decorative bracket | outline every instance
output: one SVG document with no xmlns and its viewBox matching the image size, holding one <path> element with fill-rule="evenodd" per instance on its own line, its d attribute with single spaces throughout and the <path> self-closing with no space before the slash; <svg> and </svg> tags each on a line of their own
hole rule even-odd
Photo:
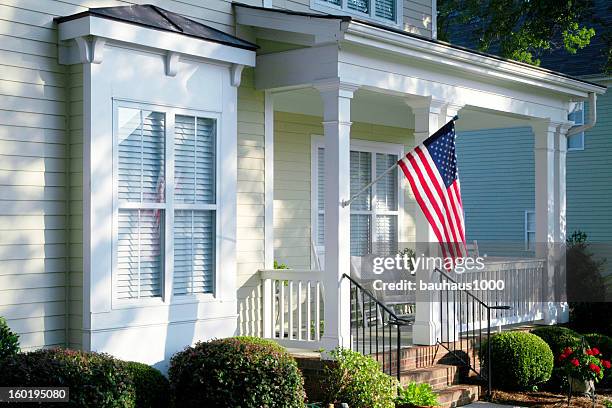
<svg viewBox="0 0 612 408">
<path fill-rule="evenodd" d="M 169 51 L 166 55 L 165 60 L 165 71 L 166 75 L 171 77 L 175 77 L 178 71 L 179 55 L 178 53 Z"/>
<path fill-rule="evenodd" d="M 74 39 L 76 43 L 78 51 L 78 62 L 83 63 L 88 63 L 99 64 L 103 61 L 103 56 L 104 46 L 106 42 L 106 38 L 94 37 L 90 39 L 83 36 L 81 37 L 77 37 Z"/>
<path fill-rule="evenodd" d="M 230 67 L 230 81 L 231 85 L 235 87 L 239 87 L 241 83 L 241 78 L 242 72 L 244 68 L 244 65 L 238 64 L 232 64 Z"/>
</svg>

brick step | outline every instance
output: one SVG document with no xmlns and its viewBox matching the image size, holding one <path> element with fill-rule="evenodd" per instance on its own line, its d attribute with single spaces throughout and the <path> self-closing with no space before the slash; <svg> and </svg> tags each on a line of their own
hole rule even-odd
<svg viewBox="0 0 612 408">
<path fill-rule="evenodd" d="M 481 393 L 480 386 L 476 385 L 459 384 L 457 385 L 450 386 L 436 392 L 438 396 L 439 408 L 452 408 L 467 405 L 478 400 Z"/>
<path fill-rule="evenodd" d="M 438 364 L 430 367 L 418 368 L 404 371 L 400 373 L 400 382 L 404 386 L 411 382 L 422 383 L 429 383 L 434 389 L 439 390 L 449 386 L 459 384 L 468 377 L 468 372 L 467 367 L 455 365 Z"/>
</svg>

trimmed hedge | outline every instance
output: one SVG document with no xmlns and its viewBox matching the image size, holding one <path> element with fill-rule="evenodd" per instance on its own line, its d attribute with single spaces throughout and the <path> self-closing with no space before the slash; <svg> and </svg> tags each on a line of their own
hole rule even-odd
<svg viewBox="0 0 612 408">
<path fill-rule="evenodd" d="M 382 372 L 378 362 L 369 356 L 365 356 L 352 350 L 339 348 L 330 352 L 334 362 L 325 368 L 323 383 L 326 396 L 326 403 L 346 403 L 352 408 L 394 408 L 398 384 L 396 379 Z"/>
<path fill-rule="evenodd" d="M 574 331 L 568 328 L 560 326 L 548 326 L 544 327 L 540 327 L 530 331 L 544 340 L 550 347 L 555 356 L 559 355 L 567 347 L 574 349 L 581 345 L 581 336 Z"/>
<path fill-rule="evenodd" d="M 493 387 L 512 390 L 519 389 L 530 389 L 549 380 L 552 374 L 554 358 L 551 350 L 546 342 L 534 334 L 523 332 L 504 332 L 492 336 L 490 340 L 491 347 L 492 379 Z M 486 340 L 480 349 L 480 359 L 485 367 L 487 363 L 487 344 Z"/>
<path fill-rule="evenodd" d="M 42 386 L 69 387 L 70 402 L 60 404 L 67 407 L 120 408 L 135 408 L 135 393 L 131 377 L 123 362 L 105 354 L 79 351 L 59 349 L 46 349 L 14 355 L 3 360 L 0 364 L 0 383 L 4 386 Z"/>
<path fill-rule="evenodd" d="M 19 344 L 19 336 L 13 332 L 12 332 L 4 318 L 0 317 L 0 361 L 4 358 L 12 356 L 16 354 L 20 351 Z"/>
<path fill-rule="evenodd" d="M 125 366 L 131 377 L 135 390 L 135 404 L 136 408 L 168 408 L 171 403 L 169 381 L 160 371 L 146 364 L 137 362 L 124 362 Z"/>
<path fill-rule="evenodd" d="M 302 376 L 294 359 L 274 342 L 257 338 L 239 337 L 201 342 L 174 355 L 171 360 L 169 372 L 170 383 L 176 399 L 176 407 L 226 406 L 248 408 L 268 407 L 303 408 L 305 396 Z"/>
</svg>

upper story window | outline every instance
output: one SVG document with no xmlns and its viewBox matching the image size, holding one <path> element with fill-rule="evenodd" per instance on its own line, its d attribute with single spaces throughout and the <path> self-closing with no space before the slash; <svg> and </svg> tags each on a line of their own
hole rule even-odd
<svg viewBox="0 0 612 408">
<path fill-rule="evenodd" d="M 531 210 L 526 210 L 524 217 L 524 230 L 525 250 L 535 250 L 536 230 L 536 224 L 535 211 Z"/>
<path fill-rule="evenodd" d="M 311 0 L 311 7 L 316 10 L 339 14 L 347 14 L 374 20 L 383 23 L 391 23 L 395 25 L 400 25 L 401 7 L 402 0 Z"/>
<path fill-rule="evenodd" d="M 584 150 L 584 132 L 577 133 L 579 134 L 572 135 L 567 138 L 567 147 L 568 151 L 577 150 Z M 568 119 L 574 122 L 575 125 L 584 125 L 584 102 L 579 102 L 581 103 L 577 103 L 575 109 L 568 115 Z"/>
<path fill-rule="evenodd" d="M 130 300 L 165 297 L 164 288 L 169 286 L 173 296 L 213 293 L 216 249 L 216 118 L 194 115 L 163 107 L 150 109 L 136 104 L 117 102 L 115 110 L 116 120 L 116 147 L 115 172 L 116 198 L 114 290 L 116 300 Z"/>
</svg>

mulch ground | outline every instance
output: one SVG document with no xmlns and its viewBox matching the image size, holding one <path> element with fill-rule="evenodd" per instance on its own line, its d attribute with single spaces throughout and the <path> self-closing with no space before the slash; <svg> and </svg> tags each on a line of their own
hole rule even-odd
<svg viewBox="0 0 612 408">
<path fill-rule="evenodd" d="M 514 405 L 524 407 L 568 407 L 568 402 L 567 395 L 545 391 L 517 392 L 494 391 L 492 402 L 507 405 Z M 591 399 L 586 397 L 582 397 L 572 396 L 570 404 L 571 407 L 589 408 L 593 407 L 593 403 Z M 597 391 L 595 407 L 606 407 L 603 401 L 608 401 L 612 402 L 612 390 Z"/>
</svg>

